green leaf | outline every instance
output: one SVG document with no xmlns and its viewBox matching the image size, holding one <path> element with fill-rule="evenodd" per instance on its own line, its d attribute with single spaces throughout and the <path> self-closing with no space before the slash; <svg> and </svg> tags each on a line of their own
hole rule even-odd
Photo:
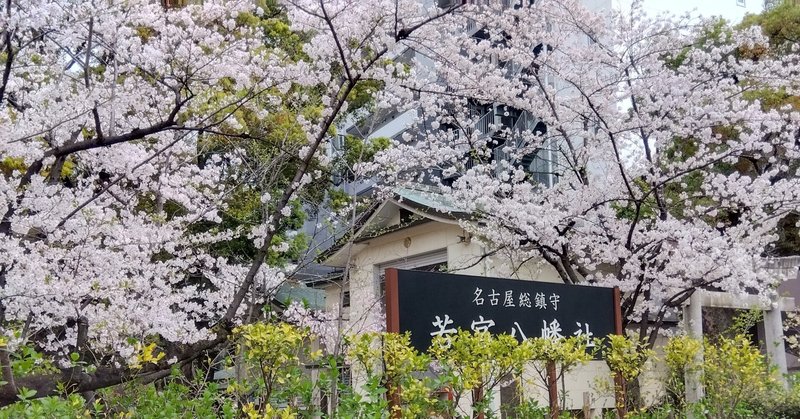
<svg viewBox="0 0 800 419">
<path fill-rule="evenodd" d="M 17 397 L 21 400 L 27 400 L 33 397 L 37 394 L 37 391 L 35 390 L 22 387 Z"/>
</svg>

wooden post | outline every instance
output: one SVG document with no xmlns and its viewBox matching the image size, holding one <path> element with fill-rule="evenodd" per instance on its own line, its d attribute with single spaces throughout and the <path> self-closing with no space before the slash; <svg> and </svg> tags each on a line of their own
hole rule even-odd
<svg viewBox="0 0 800 419">
<path fill-rule="evenodd" d="M 389 404 L 390 414 L 390 418 L 394 419 L 398 419 L 402 418 L 400 392 L 391 382 L 387 382 L 387 392 Z"/>
<path fill-rule="evenodd" d="M 398 278 L 398 272 L 396 268 L 387 268 L 385 271 L 385 297 L 386 319 L 386 332 L 399 333 L 400 331 L 399 323 Z"/>
<path fill-rule="evenodd" d="M 590 392 L 583 392 L 583 418 L 585 419 L 589 419 L 591 416 L 591 399 Z"/>
<path fill-rule="evenodd" d="M 549 400 L 550 418 L 553 419 L 557 419 L 560 414 L 560 410 L 558 400 L 558 387 L 556 366 L 554 361 L 548 361 L 546 365 L 547 384 Z"/>
<path fill-rule="evenodd" d="M 482 401 L 483 397 L 483 390 L 482 385 L 472 390 L 473 406 Z M 473 408 L 473 419 L 484 419 L 484 413 L 477 413 Z"/>
<path fill-rule="evenodd" d="M 615 394 L 615 400 L 617 412 L 617 417 L 620 419 L 624 419 L 627 415 L 626 399 L 627 385 L 626 381 L 620 374 L 616 374 L 614 378 Z"/>
<path fill-rule="evenodd" d="M 613 303 L 614 307 L 615 327 L 615 333 L 619 335 L 623 334 L 622 318 L 621 305 L 621 293 L 619 287 L 613 287 Z"/>
<path fill-rule="evenodd" d="M 386 331 L 392 333 L 400 333 L 399 320 L 398 287 L 398 273 L 396 268 L 388 268 L 385 272 L 385 299 L 386 321 Z M 387 381 L 386 387 L 391 419 L 400 419 L 402 413 L 400 408 L 401 402 L 401 397 L 399 389 L 392 383 Z"/>
<path fill-rule="evenodd" d="M 618 372 L 614 377 L 615 397 L 615 402 L 617 410 L 617 414 L 619 418 L 625 418 L 627 415 L 626 397 L 627 399 L 627 388 L 625 380 Z M 621 301 L 621 293 L 619 287 L 614 287 L 613 292 L 613 299 L 615 323 L 615 334 L 623 336 L 624 332 L 622 324 Z"/>
</svg>

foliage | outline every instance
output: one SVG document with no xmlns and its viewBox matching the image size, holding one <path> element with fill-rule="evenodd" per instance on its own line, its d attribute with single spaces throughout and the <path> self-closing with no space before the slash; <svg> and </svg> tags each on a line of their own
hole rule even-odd
<svg viewBox="0 0 800 419">
<path fill-rule="evenodd" d="M 13 373 L 17 376 L 23 376 L 41 373 L 52 373 L 58 371 L 55 365 L 46 357 L 40 352 L 30 345 L 19 345 L 16 350 L 10 351 L 11 366 Z M 10 350 L 7 346 L 1 350 Z"/>
<path fill-rule="evenodd" d="M 601 349 L 603 357 L 611 372 L 614 382 L 615 401 L 618 409 L 622 410 L 632 407 L 638 407 L 641 403 L 636 394 L 632 394 L 629 384 L 638 378 L 644 370 L 646 361 L 653 359 L 655 354 L 653 350 L 648 348 L 646 343 L 625 335 L 608 335 L 606 344 Z"/>
<path fill-rule="evenodd" d="M 453 394 L 456 406 L 469 391 L 473 393 L 472 410 L 486 413 L 491 392 L 510 374 L 519 375 L 528 360 L 534 359 L 534 347 L 526 341 L 521 344 L 511 335 L 501 335 L 495 336 L 485 331 L 473 333 L 461 330 L 452 336 L 437 336 L 433 340 L 430 352 Z"/>
<path fill-rule="evenodd" d="M 27 400 L 24 396 L 22 401 L 11 405 L 0 410 L 0 418 L 17 419 L 62 418 L 91 418 L 93 412 L 91 408 L 94 407 L 101 411 L 99 403 L 87 408 L 85 400 L 81 397 L 73 394 L 65 398 L 57 397 L 50 397 L 33 400 Z"/>
<path fill-rule="evenodd" d="M 405 418 L 460 417 L 481 412 L 490 417 L 499 413 L 489 409 L 493 388 L 539 363 L 549 361 L 562 363 L 559 368 L 566 370 L 590 358 L 583 340 L 574 338 L 558 340 L 530 339 L 521 343 L 509 335 L 493 336 L 487 333 L 460 332 L 449 339 L 437 337 L 429 354 L 420 353 L 411 347 L 408 335 L 377 333 L 352 336 L 347 339 L 345 358 L 313 354 L 308 350 L 311 337 L 306 330 L 291 325 L 258 323 L 238 328 L 236 335 L 243 348 L 239 375 L 224 382 L 208 382 L 209 371 L 196 370 L 193 379 L 186 378 L 178 368 L 174 368 L 171 375 L 152 384 L 129 383 L 98 392 L 90 404 L 76 393 L 65 393 L 63 397 L 34 398 L 30 390 L 21 389 L 18 402 L 0 409 L 1 418 L 75 417 L 155 418 L 313 418 L 385 418 L 390 416 L 390 400 L 396 396 L 398 413 Z M 800 412 L 800 385 L 793 383 L 788 391 L 780 388 L 757 349 L 744 335 L 705 342 L 702 380 L 706 390 L 704 400 L 691 406 L 683 401 L 682 382 L 685 374 L 698 371 L 695 356 L 701 345 L 699 341 L 680 336 L 670 339 L 665 348 L 664 361 L 668 368 L 664 384 L 673 396 L 661 404 L 628 412 L 628 418 L 647 419 L 682 417 L 690 412 L 699 417 L 724 418 L 789 418 Z M 601 349 L 610 359 L 609 364 L 629 381 L 642 373 L 644 355 L 653 359 L 653 353 L 636 354 L 637 341 L 619 336 Z M 521 394 L 521 402 L 511 414 L 521 418 L 539 418 L 548 416 L 548 409 Z M 314 404 L 311 394 L 331 396 L 331 385 L 338 389 L 338 406 L 329 414 Z M 459 396 L 478 388 L 483 390 L 483 399 L 475 400 L 468 411 L 459 411 Z M 339 375 L 343 366 L 350 366 L 358 377 L 355 389 L 342 381 Z M 319 368 L 316 380 L 302 371 L 311 364 Z M 574 412 L 562 412 L 560 418 L 578 417 Z M 143 347 L 142 354 L 153 353 L 153 348 Z M 442 397 L 444 391 L 453 393 L 453 398 Z M 277 378 L 272 381 L 264 375 Z"/>
<path fill-rule="evenodd" d="M 749 399 L 748 404 L 749 411 L 753 412 L 753 417 L 764 418 L 795 418 L 800 417 L 800 383 L 798 383 L 796 376 L 790 378 L 789 382 L 790 386 L 788 390 L 781 388 L 773 388 L 766 394 L 762 394 L 758 397 Z"/>
<path fill-rule="evenodd" d="M 776 383 L 764 357 L 746 335 L 739 335 L 732 338 L 720 338 L 718 344 L 714 345 L 706 343 L 704 347 L 704 357 L 702 381 L 706 390 L 704 404 L 712 417 L 717 418 L 729 418 L 748 414 L 747 401 L 766 398 L 767 393 L 775 389 Z"/>
<path fill-rule="evenodd" d="M 111 389 L 105 390 L 98 395 L 98 400 L 95 404 L 100 412 L 104 412 L 106 416 L 126 418 L 165 418 L 235 418 L 236 407 L 235 400 L 226 396 L 225 392 L 219 387 L 218 383 L 202 381 L 204 374 L 199 370 L 198 378 L 192 381 L 181 377 L 178 371 L 174 371 L 171 376 L 155 385 L 141 385 L 134 383 L 127 384 L 117 389 Z"/>
<path fill-rule="evenodd" d="M 381 333 L 379 334 L 365 334 L 353 337 L 350 343 L 349 357 L 366 373 L 367 395 L 372 401 L 369 405 L 376 407 L 378 411 L 388 411 L 388 400 L 394 398 L 399 403 L 394 407 L 401 417 L 426 417 L 440 407 L 436 394 L 445 385 L 441 380 L 426 375 L 431 360 L 428 355 L 420 353 L 410 345 L 410 336 L 405 334 Z M 350 414 L 341 407 L 336 412 L 346 417 Z M 374 384 L 381 386 L 380 391 Z M 354 412 L 350 406 L 350 412 Z"/>
<path fill-rule="evenodd" d="M 747 335 L 753 327 L 764 320 L 764 311 L 759 309 L 742 310 L 741 312 L 733 317 L 731 325 L 723 332 L 724 337 L 732 338 L 739 336 Z"/>
<path fill-rule="evenodd" d="M 597 352 L 597 347 L 591 350 L 586 349 L 589 343 L 586 339 L 576 336 L 558 339 L 558 340 L 537 338 L 525 340 L 522 345 L 528 346 L 530 360 L 536 360 L 530 366 L 536 371 L 539 380 L 538 385 L 543 388 L 547 388 L 548 382 L 548 366 L 552 365 L 555 370 L 555 380 L 559 380 L 568 372 L 572 370 L 577 366 L 584 364 L 593 358 L 593 354 Z M 594 343 L 598 345 L 599 341 Z"/>
<path fill-rule="evenodd" d="M 235 401 L 225 395 L 216 383 L 206 383 L 201 380 L 189 381 L 180 377 L 177 373 L 155 385 L 127 384 L 119 388 L 105 390 L 97 394 L 93 402 L 87 404 L 86 400 L 78 394 L 70 394 L 65 397 L 49 397 L 31 400 L 27 399 L 0 409 L 0 418 L 120 418 L 165 419 L 186 418 L 215 419 L 219 418 L 232 419 L 236 417 Z"/>
<path fill-rule="evenodd" d="M 386 149 L 390 146 L 390 139 L 382 137 L 362 139 L 349 135 L 344 135 L 343 150 L 340 156 L 334 165 L 344 179 L 351 180 L 355 179 L 356 173 L 356 166 L 360 163 L 368 162 L 372 161 L 377 153 Z"/>
<path fill-rule="evenodd" d="M 680 408 L 685 408 L 685 381 L 688 373 L 696 372 L 699 367 L 696 358 L 702 349 L 702 345 L 700 341 L 691 338 L 687 336 L 677 336 L 670 339 L 664 349 L 664 359 L 667 369 L 667 374 L 664 380 L 665 388 L 667 395 L 669 401 Z"/>
<path fill-rule="evenodd" d="M 252 374 L 253 378 L 242 383 L 231 384 L 233 390 L 242 396 L 255 395 L 259 405 L 249 405 L 246 412 L 253 417 L 260 415 L 270 418 L 274 415 L 289 415 L 296 411 L 299 406 L 311 406 L 312 386 L 303 368 L 304 362 L 317 361 L 321 356 L 321 351 L 311 352 L 310 347 L 311 334 L 307 331 L 283 322 L 277 324 L 265 323 L 256 323 L 242 326 L 236 329 L 234 335 L 241 339 L 240 352 L 244 354 L 246 374 Z M 275 403 L 284 403 L 288 406 L 276 410 Z"/>
<path fill-rule="evenodd" d="M 630 381 L 638 377 L 644 370 L 646 361 L 653 358 L 655 354 L 653 350 L 647 348 L 645 344 L 637 340 L 624 335 L 608 335 L 608 344 L 602 348 L 603 358 L 613 374 L 620 374 L 626 381 Z"/>
<path fill-rule="evenodd" d="M 782 2 L 776 7 L 759 14 L 749 15 L 744 18 L 741 24 L 746 27 L 751 26 L 757 26 L 761 28 L 765 35 L 769 37 L 770 43 L 774 46 L 782 47 L 788 50 L 792 45 L 796 45 L 800 40 L 800 5 L 795 1 L 790 0 Z"/>
</svg>

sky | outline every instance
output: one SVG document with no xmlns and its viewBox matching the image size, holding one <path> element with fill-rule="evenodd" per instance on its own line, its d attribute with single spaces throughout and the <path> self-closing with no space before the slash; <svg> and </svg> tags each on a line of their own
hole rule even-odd
<svg viewBox="0 0 800 419">
<path fill-rule="evenodd" d="M 762 11 L 763 5 L 763 0 L 644 0 L 644 7 L 647 13 L 652 15 L 666 12 L 677 15 L 680 15 L 686 12 L 692 12 L 693 15 L 699 14 L 705 16 L 719 15 L 732 22 L 739 22 L 746 13 L 758 13 Z M 631 2 L 630 0 L 611 0 L 615 7 L 621 7 L 629 6 Z M 738 5 L 744 2 L 744 6 Z"/>
</svg>

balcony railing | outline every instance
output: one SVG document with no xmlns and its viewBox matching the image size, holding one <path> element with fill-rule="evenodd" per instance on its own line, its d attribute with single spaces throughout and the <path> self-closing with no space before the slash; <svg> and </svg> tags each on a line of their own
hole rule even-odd
<svg viewBox="0 0 800 419">
<path fill-rule="evenodd" d="M 536 126 L 540 121 L 527 112 L 522 112 L 519 118 L 515 122 L 512 128 L 512 133 L 520 133 L 526 131 L 530 131 L 534 130 Z"/>
<path fill-rule="evenodd" d="M 494 127 L 495 123 L 495 116 L 493 110 L 490 110 L 480 117 L 472 129 L 468 134 L 471 135 L 475 131 L 479 132 L 479 136 L 482 137 L 493 135 L 495 131 Z"/>
</svg>

